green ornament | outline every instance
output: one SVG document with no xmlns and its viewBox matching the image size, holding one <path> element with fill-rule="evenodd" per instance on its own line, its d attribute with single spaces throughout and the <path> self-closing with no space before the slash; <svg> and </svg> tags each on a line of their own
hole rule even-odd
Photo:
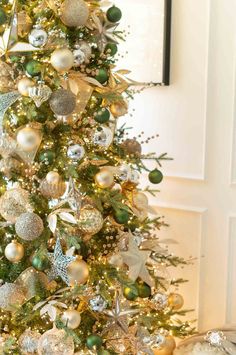
<svg viewBox="0 0 236 355">
<path fill-rule="evenodd" d="M 26 70 L 29 75 L 33 77 L 34 76 L 36 76 L 40 74 L 42 69 L 41 63 L 39 61 L 35 60 L 30 60 L 26 65 Z"/>
<path fill-rule="evenodd" d="M 110 113 L 108 109 L 102 109 L 96 113 L 94 118 L 96 122 L 101 123 L 99 124 L 106 123 L 108 120 L 109 122 L 110 114 Z"/>
<path fill-rule="evenodd" d="M 114 218 L 117 223 L 122 224 L 126 224 L 129 220 L 129 215 L 128 211 L 127 211 L 123 209 L 118 209 L 120 210 L 116 210 L 114 214 Z"/>
<path fill-rule="evenodd" d="M 103 340 L 100 336 L 92 334 L 93 335 L 88 336 L 86 340 L 87 347 L 90 349 L 94 349 L 94 348 L 98 349 L 101 348 L 103 341 Z"/>
<path fill-rule="evenodd" d="M 151 296 L 151 290 L 150 286 L 145 283 L 140 283 L 140 285 L 139 283 L 137 287 L 138 289 L 138 296 L 142 298 L 147 298 Z"/>
<path fill-rule="evenodd" d="M 107 69 L 103 68 L 102 68 L 100 69 L 99 69 L 98 73 L 95 77 L 95 78 L 99 83 L 104 84 L 106 81 L 107 83 L 108 77 L 108 73 Z"/>
<path fill-rule="evenodd" d="M 104 349 L 102 349 L 98 351 L 97 354 L 100 355 L 110 355 L 110 352 Z"/>
<path fill-rule="evenodd" d="M 50 264 L 49 260 L 48 259 L 45 255 L 35 255 L 32 260 L 32 265 L 35 269 L 39 271 L 43 271 L 49 268 Z"/>
<path fill-rule="evenodd" d="M 114 6 L 113 6 L 109 8 L 106 14 L 108 20 L 113 23 L 120 21 L 120 20 L 122 16 L 122 12 L 121 11 L 118 7 Z"/>
<path fill-rule="evenodd" d="M 134 286 L 128 287 L 130 286 L 125 286 L 123 290 L 123 294 L 126 299 L 130 301 L 135 301 L 137 298 L 139 294 L 138 295 L 138 291 L 136 287 Z"/>
<path fill-rule="evenodd" d="M 0 25 L 2 25 L 6 23 L 7 19 L 7 15 L 3 8 L 1 6 L 0 8 Z"/>
<path fill-rule="evenodd" d="M 42 152 L 39 155 L 39 161 L 42 162 L 50 164 L 52 164 L 56 156 L 55 152 L 51 150 L 46 150 Z"/>
<path fill-rule="evenodd" d="M 148 178 L 149 176 L 149 181 L 154 184 L 158 184 L 163 180 L 163 176 L 162 172 L 157 169 L 155 169 L 149 173 Z"/>
<path fill-rule="evenodd" d="M 118 49 L 117 45 L 114 43 L 107 43 L 106 47 L 105 48 L 105 52 L 109 54 L 111 56 L 113 56 L 117 53 Z"/>
</svg>

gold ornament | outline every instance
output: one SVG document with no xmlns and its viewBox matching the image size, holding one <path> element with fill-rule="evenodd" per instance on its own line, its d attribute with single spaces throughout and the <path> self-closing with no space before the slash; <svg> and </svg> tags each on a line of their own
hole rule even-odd
<svg viewBox="0 0 236 355">
<path fill-rule="evenodd" d="M 61 19 L 64 24 L 69 27 L 75 27 L 84 26 L 86 23 L 88 19 L 89 15 L 89 10 L 88 6 L 85 2 L 84 0 L 65 0 L 62 5 L 61 8 Z"/>
<path fill-rule="evenodd" d="M 121 101 L 123 100 L 116 102 L 112 104 L 111 103 L 110 110 L 111 112 L 115 118 L 117 118 L 125 115 L 128 111 L 128 105 L 126 101 Z"/>
<path fill-rule="evenodd" d="M 68 266 L 67 271 L 69 279 L 69 282 L 71 286 L 79 285 L 84 284 L 87 282 L 89 275 L 89 270 L 88 266 L 86 262 L 82 260 L 74 260 L 76 261 L 72 261 Z"/>
<path fill-rule="evenodd" d="M 23 78 L 21 79 L 20 79 L 17 85 L 19 93 L 24 96 L 29 96 L 29 88 L 33 87 L 35 84 L 32 79 L 27 78 Z"/>
<path fill-rule="evenodd" d="M 15 223 L 17 219 L 21 214 L 32 210 L 32 208 L 29 201 L 29 192 L 20 188 L 15 188 L 5 192 L 1 197 L 0 200 L 0 213 L 2 217 L 6 220 L 10 222 Z"/>
<path fill-rule="evenodd" d="M 66 184 L 60 177 L 59 180 L 55 180 L 55 182 L 52 182 L 48 181 L 47 176 L 46 179 L 43 180 L 40 185 L 40 191 L 42 195 L 48 198 L 58 198 L 62 196 L 63 196 L 66 190 Z"/>
<path fill-rule="evenodd" d="M 13 263 L 17 263 L 23 258 L 24 254 L 24 249 L 23 245 L 19 243 L 15 240 L 14 240 L 6 246 L 4 253 L 6 258 Z"/>
<path fill-rule="evenodd" d="M 182 308 L 184 304 L 184 300 L 182 296 L 179 294 L 175 293 L 171 293 L 168 298 L 168 303 L 171 308 L 175 310 L 178 310 Z"/>
<path fill-rule="evenodd" d="M 101 188 L 105 189 L 106 188 L 110 188 L 114 183 L 114 176 L 112 172 L 109 169 L 103 168 L 96 174 L 95 179 L 96 184 Z"/>
<path fill-rule="evenodd" d="M 46 85 L 42 83 L 41 82 L 38 86 L 34 86 L 29 88 L 28 91 L 29 97 L 31 97 L 35 103 L 36 107 L 40 107 L 42 103 L 46 102 L 50 97 L 52 93 L 52 90 Z"/>
<path fill-rule="evenodd" d="M 17 307 L 21 306 L 25 301 L 24 289 L 20 286 L 13 283 L 5 283 L 4 285 L 0 287 L 0 308 L 4 310 L 13 312 L 17 310 Z"/>
<path fill-rule="evenodd" d="M 25 127 L 20 129 L 17 133 L 17 138 L 16 136 L 17 142 L 22 150 L 26 152 L 31 152 L 38 148 L 41 142 L 41 136 L 40 131 L 28 126 Z"/>
<path fill-rule="evenodd" d="M 64 48 L 65 49 L 57 49 L 52 53 L 51 58 L 51 64 L 57 71 L 61 73 L 69 71 L 73 65 L 74 61 L 74 57 L 72 52 L 68 49 Z"/>
<path fill-rule="evenodd" d="M 103 225 L 103 219 L 102 215 L 97 209 L 92 206 L 88 205 L 85 205 L 80 211 L 78 222 L 79 229 L 83 232 L 90 235 L 93 235 L 97 233 L 102 229 Z"/>
<path fill-rule="evenodd" d="M 70 329 L 75 329 L 79 327 L 81 320 L 81 316 L 79 311 L 73 309 L 69 309 L 69 310 L 64 311 L 61 317 L 62 320 L 65 325 Z"/>
<path fill-rule="evenodd" d="M 139 157 L 141 155 L 142 149 L 141 144 L 135 139 L 126 139 L 121 145 L 124 150 L 126 154 L 135 155 L 133 156 Z"/>
<path fill-rule="evenodd" d="M 14 158 L 10 157 L 8 158 L 7 158 L 0 160 L 0 170 L 6 177 L 11 178 L 12 176 L 12 172 L 17 172 L 19 173 L 21 171 L 22 165 L 19 161 Z"/>
<path fill-rule="evenodd" d="M 172 355 L 174 350 L 176 346 L 176 344 L 174 338 L 171 336 L 166 336 L 165 339 L 164 343 L 162 344 L 160 348 L 152 348 L 154 355 Z"/>
<path fill-rule="evenodd" d="M 42 233 L 44 229 L 43 221 L 42 220 L 38 215 L 32 212 L 27 212 L 22 214 L 16 219 L 15 228 L 17 235 L 24 240 L 29 241 L 37 239 Z"/>
<path fill-rule="evenodd" d="M 4 62 L 0 61 L 0 91 L 2 92 L 11 90 L 15 89 L 14 76 L 14 72 L 10 66 Z"/>
<path fill-rule="evenodd" d="M 32 21 L 28 14 L 24 11 L 20 11 L 17 15 L 18 22 L 17 24 L 17 28 L 18 34 L 20 37 L 24 37 L 28 34 L 31 29 L 32 25 Z"/>
</svg>

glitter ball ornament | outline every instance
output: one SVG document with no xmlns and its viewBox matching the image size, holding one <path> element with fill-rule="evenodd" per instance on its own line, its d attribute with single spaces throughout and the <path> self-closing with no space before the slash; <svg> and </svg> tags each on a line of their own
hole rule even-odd
<svg viewBox="0 0 236 355">
<path fill-rule="evenodd" d="M 40 107 L 42 103 L 46 102 L 50 97 L 52 93 L 52 91 L 48 86 L 41 83 L 39 85 L 31 87 L 28 90 L 28 96 L 32 98 L 35 103 L 36 107 Z"/>
<path fill-rule="evenodd" d="M 73 27 L 84 26 L 86 23 L 88 19 L 89 15 L 89 9 L 87 4 L 86 4 L 84 0 L 65 0 L 62 5 L 61 8 L 61 19 L 64 24 L 69 27 Z"/>
<path fill-rule="evenodd" d="M 25 297 L 23 288 L 15 284 L 11 283 L 6 283 L 0 287 L 0 308 L 6 311 L 15 311 L 17 307 L 23 304 L 25 300 Z"/>
<path fill-rule="evenodd" d="M 54 327 L 54 328 L 50 330 L 45 332 L 40 338 L 38 344 L 38 355 L 73 355 L 74 353 L 74 344 L 73 339 L 72 337 L 67 335 L 65 331 L 62 329 L 58 329 Z"/>
<path fill-rule="evenodd" d="M 96 312 L 103 312 L 103 310 L 107 308 L 108 303 L 107 302 L 101 295 L 98 295 L 93 298 L 89 300 L 89 304 L 91 309 Z"/>
<path fill-rule="evenodd" d="M 74 57 L 72 52 L 68 49 L 64 48 L 60 49 L 57 49 L 52 53 L 50 63 L 51 61 L 51 64 L 57 71 L 61 73 L 69 71 L 73 65 L 74 61 Z"/>
<path fill-rule="evenodd" d="M 23 355 L 33 355 L 37 354 L 38 343 L 39 339 L 41 336 L 41 334 L 35 331 L 33 331 L 29 329 L 28 329 L 24 331 L 20 337 L 18 342 L 20 350 Z"/>
<path fill-rule="evenodd" d="M 24 96 L 29 96 L 29 88 L 33 87 L 36 84 L 33 81 L 28 78 L 23 78 L 18 82 L 17 86 L 19 93 Z"/>
<path fill-rule="evenodd" d="M 83 41 L 84 42 L 80 42 L 80 44 L 78 44 L 76 49 L 73 51 L 74 59 L 74 66 L 79 66 L 85 62 L 87 63 L 89 60 L 91 56 L 92 52 L 90 45 L 87 42 Z"/>
<path fill-rule="evenodd" d="M 102 168 L 95 176 L 95 181 L 97 185 L 101 188 L 105 189 L 106 188 L 110 188 L 114 183 L 114 177 L 113 173 L 109 170 L 105 168 Z"/>
<path fill-rule="evenodd" d="M 70 90 L 60 89 L 52 93 L 50 100 L 49 101 L 49 102 L 51 110 L 57 115 L 62 116 L 66 116 L 71 114 L 74 110 L 76 106 L 76 97 Z"/>
<path fill-rule="evenodd" d="M 21 214 L 17 219 L 15 225 L 15 229 L 18 236 L 23 239 L 27 241 L 34 240 L 38 238 L 42 233 L 44 229 L 44 227 L 42 219 L 36 214 L 32 212 L 28 212 Z"/>
<path fill-rule="evenodd" d="M 15 282 L 18 286 L 20 286 L 24 289 L 24 293 L 27 300 L 31 299 L 36 296 L 40 294 L 39 293 L 44 295 L 44 291 L 49 289 L 50 285 L 50 282 L 46 274 L 42 272 L 36 270 L 32 267 L 29 267 L 23 271 L 18 277 Z"/>
<path fill-rule="evenodd" d="M 41 136 L 40 131 L 27 126 L 25 127 L 20 129 L 17 134 L 16 138 L 17 142 L 22 150 L 27 151 L 25 152 L 30 152 L 36 149 L 39 145 L 41 141 Z"/>
<path fill-rule="evenodd" d="M 80 312 L 76 311 L 78 310 L 70 309 L 72 310 L 68 310 L 64 311 L 61 317 L 61 319 L 66 326 L 70 329 L 75 329 L 79 327 L 81 321 L 81 317 Z"/>
<path fill-rule="evenodd" d="M 154 294 L 152 298 L 152 302 L 154 303 L 157 310 L 163 310 L 168 304 L 168 298 L 165 294 L 159 293 L 155 293 L 157 294 Z"/>
<path fill-rule="evenodd" d="M 78 144 L 74 144 L 74 145 L 69 146 L 67 152 L 67 156 L 71 159 L 76 161 L 80 160 L 84 157 L 85 153 L 84 147 Z"/>
<path fill-rule="evenodd" d="M 113 140 L 113 133 L 111 129 L 109 127 L 105 126 L 102 126 L 98 127 L 94 134 L 93 139 L 94 144 L 101 146 L 99 147 L 107 148 L 109 147 Z"/>
<path fill-rule="evenodd" d="M 77 260 L 70 262 L 70 264 L 68 266 L 67 271 L 69 279 L 69 283 L 71 286 L 84 284 L 87 282 L 89 275 L 89 271 L 88 266 L 86 262 L 82 260 Z"/>
<path fill-rule="evenodd" d="M 111 7 L 110 7 L 107 11 L 106 15 L 108 20 L 113 23 L 120 21 L 121 17 L 122 17 L 122 13 L 120 9 L 118 7 L 114 6 L 113 6 Z"/>
<path fill-rule="evenodd" d="M 28 38 L 31 45 L 35 47 L 42 47 L 46 44 L 48 37 L 47 32 L 41 28 L 40 27 L 36 27 L 38 28 L 33 29 L 30 33 Z"/>
<path fill-rule="evenodd" d="M 126 139 L 121 145 L 125 153 L 128 154 L 133 155 L 139 157 L 141 155 L 142 149 L 141 144 L 135 139 Z"/>
<path fill-rule="evenodd" d="M 21 214 L 32 210 L 32 208 L 29 202 L 29 194 L 27 191 L 20 188 L 15 188 L 5 192 L 1 197 L 0 200 L 0 213 L 2 217 L 6 220 L 10 222 L 15 223 L 17 219 Z"/>
<path fill-rule="evenodd" d="M 6 258 L 13 263 L 17 263 L 23 258 L 24 254 L 24 249 L 23 245 L 19 243 L 15 240 L 14 240 L 6 246 L 4 253 Z"/>
<path fill-rule="evenodd" d="M 168 298 L 168 303 L 171 308 L 175 310 L 178 310 L 182 308 L 184 304 L 184 300 L 182 296 L 179 294 L 175 293 L 171 293 Z"/>
<path fill-rule="evenodd" d="M 78 225 L 80 230 L 85 233 L 91 235 L 93 235 L 97 233 L 102 229 L 103 225 L 103 218 L 101 213 L 95 208 L 91 206 L 86 205 L 80 210 L 80 214 L 78 220 Z"/>
<path fill-rule="evenodd" d="M 30 60 L 26 65 L 26 70 L 29 76 L 33 77 L 39 75 L 41 73 L 42 67 L 41 63 L 39 61 L 35 60 Z"/>
</svg>

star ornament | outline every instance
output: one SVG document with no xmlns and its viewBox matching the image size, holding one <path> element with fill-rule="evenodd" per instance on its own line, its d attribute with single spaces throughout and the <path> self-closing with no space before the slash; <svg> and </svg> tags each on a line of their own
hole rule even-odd
<svg viewBox="0 0 236 355">
<path fill-rule="evenodd" d="M 131 237 L 129 241 L 128 251 L 120 252 L 120 254 L 124 263 L 128 266 L 129 270 L 129 274 L 128 275 L 131 280 L 136 281 L 139 276 L 146 284 L 147 284 L 151 287 L 155 286 L 154 285 L 154 281 L 151 277 L 146 267 L 146 264 L 149 257 L 151 253 L 151 251 L 143 251 L 139 249 L 133 237 Z"/>
<path fill-rule="evenodd" d="M 67 270 L 68 265 L 73 261 L 76 260 L 76 257 L 64 255 L 62 251 L 60 240 L 59 238 L 58 238 L 55 245 L 54 253 L 48 253 L 48 257 L 51 263 L 51 269 L 48 274 L 49 278 L 54 279 L 59 276 L 68 286 L 70 285 Z"/>
</svg>

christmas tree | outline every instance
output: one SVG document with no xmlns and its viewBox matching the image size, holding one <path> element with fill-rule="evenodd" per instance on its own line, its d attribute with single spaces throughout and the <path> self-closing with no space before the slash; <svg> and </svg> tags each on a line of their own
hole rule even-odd
<svg viewBox="0 0 236 355">
<path fill-rule="evenodd" d="M 0 11 L 0 92 L 0 131 L 0 181 L 1 248 L 0 269 L 0 324 L 1 328 L 0 354 L 70 355 L 75 354 L 172 354 L 175 347 L 174 337 L 183 337 L 194 332 L 188 321 L 180 321 L 180 316 L 184 315 L 183 298 L 178 292 L 177 286 L 185 280 L 168 280 L 160 271 L 171 266 L 186 265 L 186 261 L 170 253 L 158 238 L 158 230 L 166 224 L 161 217 L 149 215 L 148 194 L 156 191 L 150 187 L 143 193 L 139 187 L 139 174 L 148 170 L 150 184 L 159 184 L 163 178 L 161 167 L 162 160 L 168 159 L 166 154 L 142 154 L 142 143 L 136 138 L 128 138 L 125 125 L 117 129 L 117 120 L 128 112 L 128 101 L 137 90 L 134 81 L 127 78 L 127 71 L 115 69 L 117 46 L 125 34 L 117 28 L 122 15 L 121 10 L 115 6 L 107 6 L 98 0 L 1 0 Z M 149 171 L 146 160 L 154 160 L 157 169 Z"/>
</svg>

